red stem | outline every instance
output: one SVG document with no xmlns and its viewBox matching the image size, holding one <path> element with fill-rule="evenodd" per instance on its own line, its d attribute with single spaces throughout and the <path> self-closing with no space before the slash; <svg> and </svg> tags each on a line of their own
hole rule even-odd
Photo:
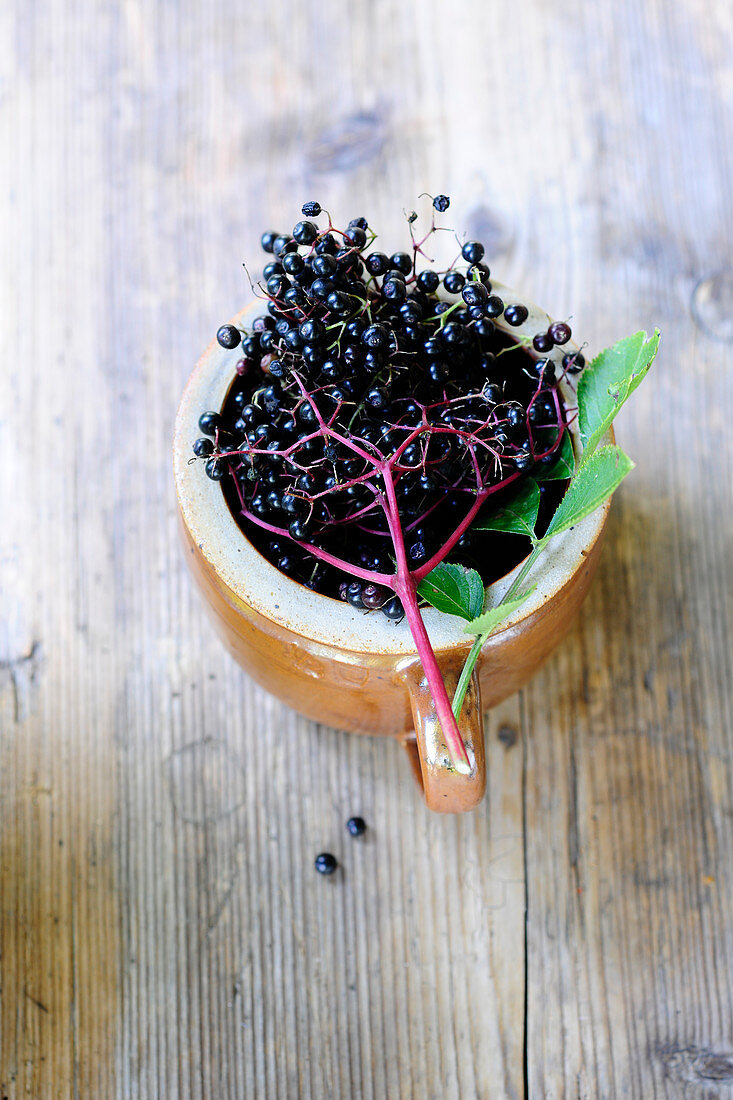
<svg viewBox="0 0 733 1100">
<path fill-rule="evenodd" d="M 425 676 L 429 686 L 440 725 L 456 769 L 464 774 L 470 772 L 471 766 L 452 708 L 445 684 L 418 606 L 415 576 L 409 569 L 391 472 L 387 466 L 383 471 L 387 499 L 385 511 L 393 542 L 397 564 L 394 589 L 402 602 Z"/>
</svg>

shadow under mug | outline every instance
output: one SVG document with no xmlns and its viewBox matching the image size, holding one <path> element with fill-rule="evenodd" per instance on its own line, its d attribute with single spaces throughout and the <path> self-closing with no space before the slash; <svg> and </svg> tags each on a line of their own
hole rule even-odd
<svg viewBox="0 0 733 1100">
<path fill-rule="evenodd" d="M 211 343 L 190 377 L 176 416 L 174 462 L 181 530 L 186 556 L 213 622 L 232 655 L 261 686 L 310 719 L 351 732 L 396 737 L 403 743 L 429 808 L 446 813 L 472 810 L 483 798 L 486 782 L 482 714 L 523 685 L 567 632 L 587 592 L 597 564 L 610 502 L 552 541 L 550 550 L 539 557 L 525 583 L 536 586 L 531 596 L 484 645 L 465 700 L 459 724 L 471 765 L 468 775 L 454 770 L 407 623 L 397 624 L 312 591 L 281 573 L 253 547 L 232 516 L 220 485 L 206 478 L 199 463 L 191 462 L 191 445 L 199 433 L 197 423 L 201 411 L 221 408 L 232 382 L 237 354 Z M 423 615 L 450 697 L 472 642 L 460 620 L 427 607 Z M 517 335 L 546 330 L 550 317 L 524 300 L 530 312 L 525 324 L 512 332 Z M 498 595 L 507 590 L 520 566 L 491 589 Z M 511 291 L 495 283 L 504 300 L 522 300 Z M 241 327 L 248 308 L 232 321 Z M 564 383 L 571 401 L 573 391 Z"/>
</svg>

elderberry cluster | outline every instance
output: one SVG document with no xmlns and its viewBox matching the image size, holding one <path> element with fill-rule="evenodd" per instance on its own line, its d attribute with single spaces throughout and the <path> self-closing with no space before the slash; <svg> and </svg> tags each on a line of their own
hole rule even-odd
<svg viewBox="0 0 733 1100">
<path fill-rule="evenodd" d="M 417 571 L 439 558 L 452 533 L 461 530 L 448 559 L 477 567 L 488 582 L 508 567 L 501 554 L 488 561 L 478 534 L 461 528 L 468 514 L 541 463 L 553 460 L 566 426 L 564 409 L 557 389 L 559 364 L 545 355 L 570 339 L 570 327 L 561 321 L 534 337 L 531 350 L 506 331 L 527 321 L 528 308 L 494 293 L 482 243 L 466 241 L 448 270 L 435 270 L 425 253 L 426 242 L 439 230 L 433 214 L 429 231 L 418 241 L 409 215 L 410 250 L 388 254 L 373 247 L 376 238 L 363 216 L 352 219 L 344 230 L 337 229 L 317 202 L 308 202 L 291 233 L 265 232 L 261 244 L 268 256 L 261 286 L 267 309 L 243 331 L 229 323 L 218 330 L 217 340 L 224 349 L 241 349 L 235 381 L 223 410 L 202 413 L 194 454 L 206 460 L 207 476 L 222 481 L 233 509 L 257 546 L 278 568 L 316 590 L 396 619 L 402 616 L 402 604 L 385 581 L 395 570 L 398 541 L 403 547 L 409 569 Z M 564 357 L 561 371 L 577 371 L 583 364 L 578 353 Z M 373 580 L 355 579 L 349 567 L 373 574 Z M 448 209 L 446 195 L 433 200 L 435 211 Z M 315 223 L 323 212 L 327 225 Z"/>
</svg>

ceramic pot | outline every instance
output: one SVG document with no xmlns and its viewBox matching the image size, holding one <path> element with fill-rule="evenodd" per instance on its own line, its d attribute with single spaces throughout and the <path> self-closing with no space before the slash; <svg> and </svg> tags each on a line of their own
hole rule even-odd
<svg viewBox="0 0 733 1100">
<path fill-rule="evenodd" d="M 556 537 L 528 575 L 527 584 L 536 586 L 532 595 L 485 644 L 462 711 L 461 728 L 471 765 L 469 774 L 458 773 L 452 766 L 406 620 L 397 625 L 378 613 L 368 614 L 310 590 L 281 573 L 253 547 L 233 518 L 220 485 L 206 478 L 200 462 L 191 462 L 193 441 L 200 435 L 196 422 L 202 410 L 221 409 L 234 378 L 237 353 L 222 350 L 214 341 L 203 354 L 188 382 L 176 417 L 174 462 L 181 531 L 187 560 L 213 622 L 232 655 L 261 686 L 307 717 L 350 732 L 397 737 L 405 747 L 430 809 L 445 812 L 469 811 L 481 801 L 486 784 L 482 713 L 521 687 L 565 635 L 588 590 L 598 560 L 609 501 L 574 528 Z M 450 695 L 471 644 L 460 619 L 427 608 L 423 617 Z M 506 330 L 520 336 L 546 330 L 551 318 L 513 291 L 494 283 L 503 300 L 527 304 L 529 317 L 522 327 Z M 510 586 L 516 570 L 493 586 L 497 596 Z M 258 302 L 233 320 L 241 326 L 249 309 L 262 310 Z M 570 404 L 574 399 L 570 384 L 563 383 Z M 571 344 L 551 355 L 558 361 Z"/>
</svg>

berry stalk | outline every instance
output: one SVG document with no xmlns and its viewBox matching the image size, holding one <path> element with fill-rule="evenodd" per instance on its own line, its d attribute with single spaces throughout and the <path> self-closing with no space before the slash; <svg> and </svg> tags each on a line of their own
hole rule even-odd
<svg viewBox="0 0 733 1100">
<path fill-rule="evenodd" d="M 451 705 L 440 668 L 434 653 L 418 604 L 416 582 L 408 566 L 391 471 L 386 467 L 384 474 L 387 503 L 385 510 L 397 561 L 394 589 L 402 602 L 418 655 L 430 689 L 438 718 L 456 770 L 464 774 L 470 773 L 471 765 Z"/>
</svg>

